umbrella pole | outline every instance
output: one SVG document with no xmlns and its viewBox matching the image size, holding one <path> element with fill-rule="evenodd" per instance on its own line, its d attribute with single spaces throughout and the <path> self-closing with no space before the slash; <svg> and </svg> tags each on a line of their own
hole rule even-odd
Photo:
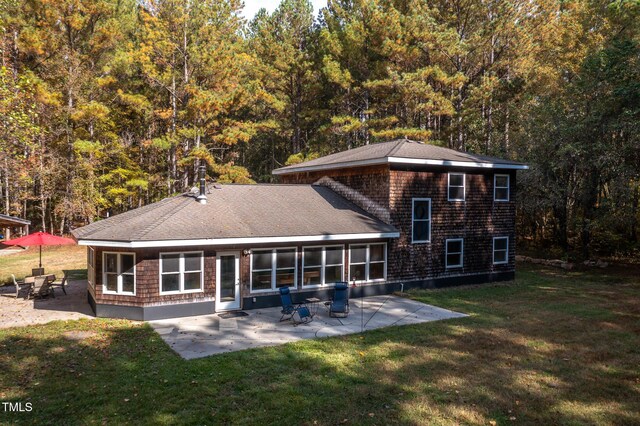
<svg viewBox="0 0 640 426">
<path fill-rule="evenodd" d="M 42 246 L 39 246 L 39 268 L 42 268 L 41 258 L 42 250 Z"/>
</svg>

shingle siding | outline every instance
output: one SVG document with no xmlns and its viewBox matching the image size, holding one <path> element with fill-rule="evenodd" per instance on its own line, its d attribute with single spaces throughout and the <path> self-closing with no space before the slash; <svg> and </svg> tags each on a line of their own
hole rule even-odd
<svg viewBox="0 0 640 426">
<path fill-rule="evenodd" d="M 376 209 L 369 208 L 369 201 L 373 201 L 381 208 L 385 210 L 389 210 L 390 190 L 390 176 L 388 166 L 384 165 L 382 166 L 376 166 L 333 170 L 326 172 L 309 172 L 286 175 L 280 177 L 281 182 L 287 184 L 312 184 L 317 182 L 329 186 L 321 179 L 328 177 L 345 186 L 354 190 L 350 195 L 340 193 L 354 204 L 371 214 L 375 215 L 381 220 L 386 221 L 387 218 Z"/>
<path fill-rule="evenodd" d="M 465 201 L 448 201 L 448 170 L 432 171 L 390 170 L 390 207 L 392 218 L 392 224 L 400 230 L 400 238 L 391 240 L 389 251 L 388 280 L 393 281 L 417 280 L 447 276 L 510 271 L 514 271 L 515 245 L 515 173 L 511 172 L 511 196 L 509 202 L 494 202 L 493 197 L 493 172 L 477 172 L 465 174 Z M 412 198 L 431 198 L 431 243 L 412 243 Z M 464 244 L 463 267 L 446 270 L 445 264 L 445 240 L 455 238 L 463 238 Z M 509 236 L 509 263 L 501 265 L 493 265 L 493 240 L 494 236 Z"/>
<path fill-rule="evenodd" d="M 496 173 L 510 174 L 510 196 L 508 202 L 497 202 L 493 200 L 494 171 L 431 167 L 429 171 L 404 168 L 390 168 L 385 165 L 292 174 L 280 176 L 283 183 L 313 183 L 328 177 L 352 188 L 357 191 L 350 200 L 361 207 L 365 199 L 372 199 L 388 210 L 390 218 L 377 217 L 396 227 L 400 232 L 400 238 L 389 240 L 387 280 L 391 282 L 417 280 L 484 273 L 513 271 L 515 255 L 515 223 L 516 171 L 500 171 Z M 412 243 L 412 198 L 431 198 L 431 243 Z M 464 238 L 463 268 L 445 269 L 445 239 Z M 448 201 L 448 172 L 465 173 L 465 201 Z M 498 265 L 493 265 L 493 239 L 497 236 L 509 236 L 509 263 Z"/>
</svg>

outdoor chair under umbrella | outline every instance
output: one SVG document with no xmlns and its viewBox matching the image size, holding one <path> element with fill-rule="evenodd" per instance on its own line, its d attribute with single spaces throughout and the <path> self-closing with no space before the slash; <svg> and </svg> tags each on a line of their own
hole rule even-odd
<svg viewBox="0 0 640 426">
<path fill-rule="evenodd" d="M 39 268 L 42 268 L 42 245 L 68 245 L 75 244 L 74 239 L 62 237 L 43 232 L 37 232 L 25 236 L 2 242 L 3 244 L 17 246 L 39 246 Z"/>
</svg>

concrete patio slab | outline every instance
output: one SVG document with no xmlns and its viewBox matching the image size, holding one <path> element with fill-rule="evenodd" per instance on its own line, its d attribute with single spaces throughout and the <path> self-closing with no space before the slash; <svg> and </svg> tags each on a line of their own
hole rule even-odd
<svg viewBox="0 0 640 426">
<path fill-rule="evenodd" d="M 15 286 L 6 286 L 0 287 L 0 328 L 17 327 L 46 323 L 55 320 L 73 320 L 83 318 L 95 318 L 90 306 L 87 301 L 87 280 L 72 280 L 66 286 L 66 295 L 58 288 L 54 289 L 56 298 L 49 297 L 42 299 L 28 300 L 24 298 L 26 292 L 22 291 L 20 298 L 15 299 Z"/>
<path fill-rule="evenodd" d="M 350 301 L 350 315 L 346 318 L 330 318 L 327 310 L 321 303 L 312 323 L 294 326 L 291 321 L 280 322 L 280 308 L 270 308 L 247 311 L 248 316 L 226 319 L 220 318 L 217 314 L 152 321 L 149 323 L 169 346 L 185 359 L 190 359 L 252 348 L 278 345 L 299 340 L 344 335 L 395 325 L 405 325 L 467 316 L 467 315 L 429 305 L 406 298 L 390 295 L 369 297 Z"/>
</svg>

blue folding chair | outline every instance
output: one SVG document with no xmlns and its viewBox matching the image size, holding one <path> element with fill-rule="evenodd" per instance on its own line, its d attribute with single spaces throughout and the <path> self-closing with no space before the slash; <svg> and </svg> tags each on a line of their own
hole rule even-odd
<svg viewBox="0 0 640 426">
<path fill-rule="evenodd" d="M 281 313 L 282 315 L 280 321 L 292 320 L 294 325 L 310 323 L 313 319 L 313 318 L 309 309 L 304 303 L 293 303 L 289 287 L 283 287 L 279 288 L 282 307 Z M 296 320 L 295 315 L 297 314 L 299 320 Z"/>
<path fill-rule="evenodd" d="M 349 312 L 349 288 L 347 282 L 337 282 L 335 286 L 334 295 L 333 299 L 330 304 L 329 308 L 329 312 L 331 317 L 347 317 Z"/>
</svg>

